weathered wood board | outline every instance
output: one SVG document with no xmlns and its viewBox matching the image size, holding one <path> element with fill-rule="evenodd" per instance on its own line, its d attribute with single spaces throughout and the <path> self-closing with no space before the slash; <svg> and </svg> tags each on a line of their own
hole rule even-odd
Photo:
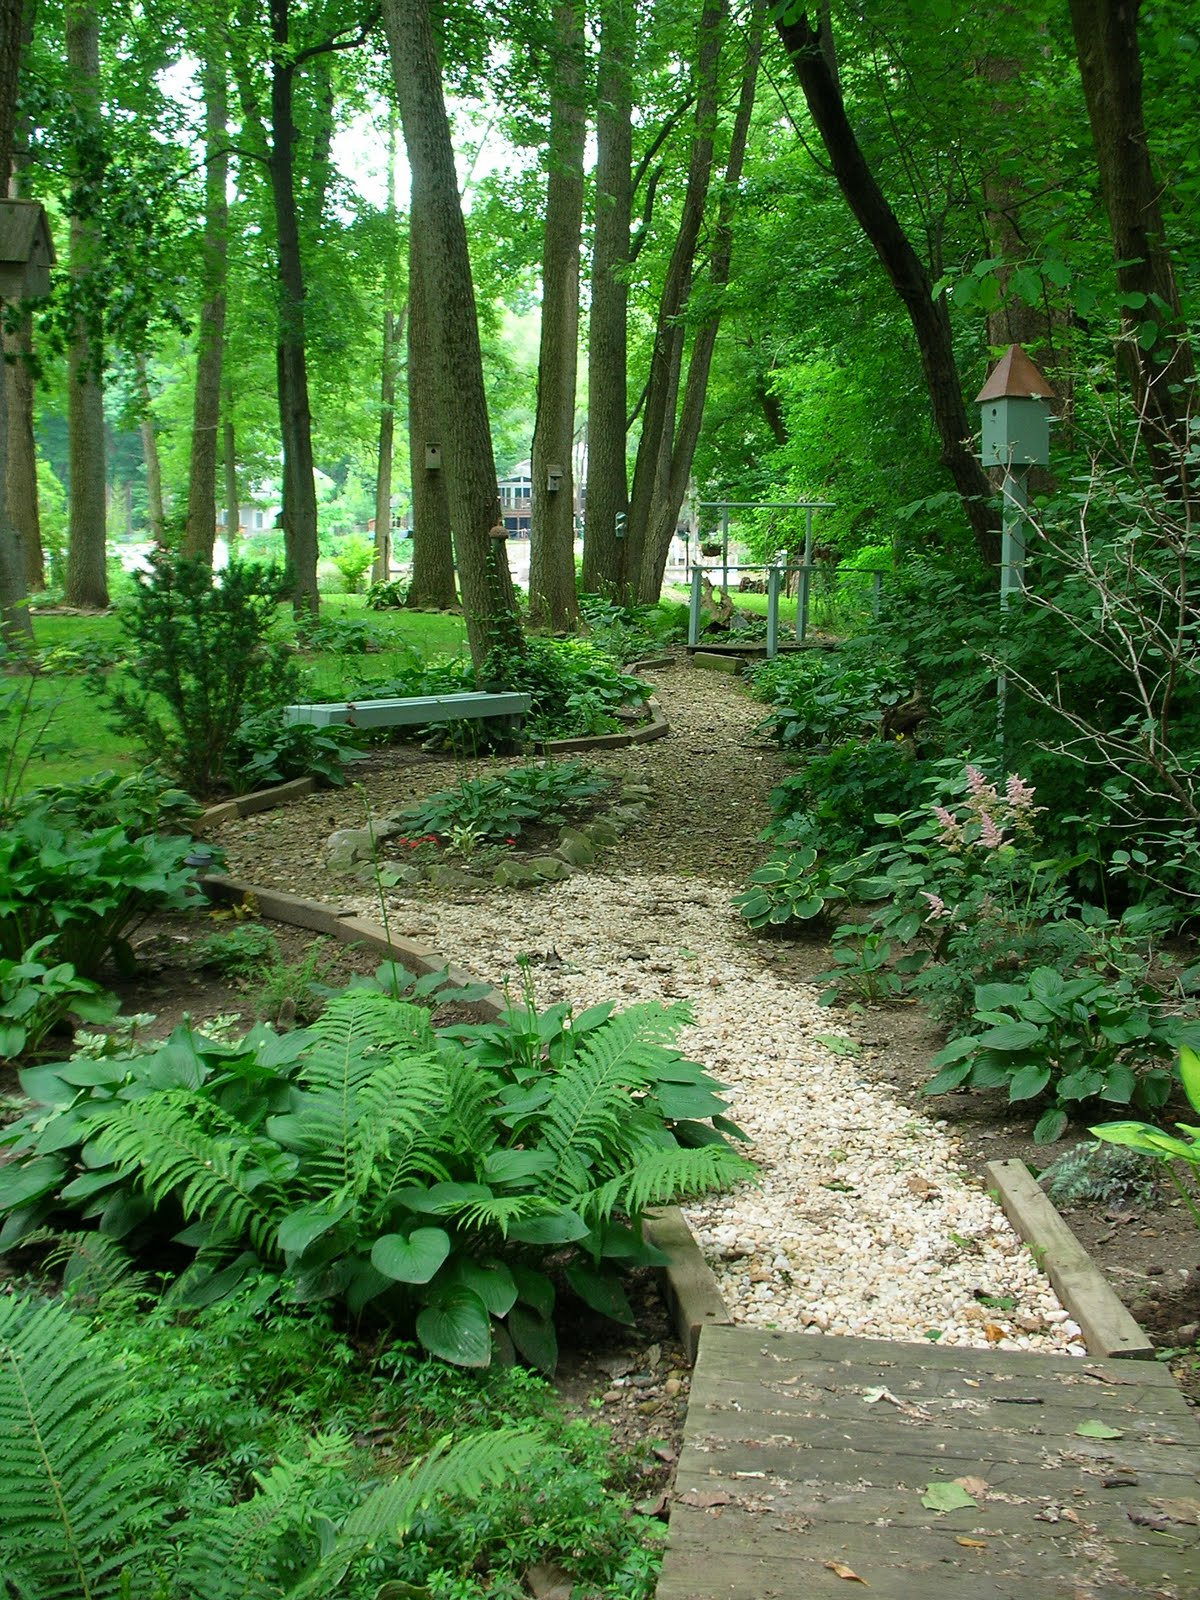
<svg viewBox="0 0 1200 1600">
<path fill-rule="evenodd" d="M 1193 1600 L 1200 1595 L 1200 1428 L 1165 1368 L 1149 1363 L 1058 1359 L 1036 1355 L 709 1326 L 701 1333 L 658 1600 L 794 1600 L 868 1592 L 882 1600 L 1133 1600 Z M 975 1503 L 943 1512 L 922 1505 L 930 1486 L 960 1479 Z"/>
</svg>

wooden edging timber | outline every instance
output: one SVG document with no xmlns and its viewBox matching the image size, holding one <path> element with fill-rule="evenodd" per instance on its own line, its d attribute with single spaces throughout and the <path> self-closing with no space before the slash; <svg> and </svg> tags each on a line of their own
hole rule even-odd
<svg viewBox="0 0 1200 1600">
<path fill-rule="evenodd" d="M 1011 1159 L 987 1163 L 988 1180 L 1011 1223 L 1028 1245 L 1070 1315 L 1079 1326 L 1090 1354 L 1104 1358 L 1153 1359 L 1155 1348 L 1022 1162 Z"/>
<path fill-rule="evenodd" d="M 308 776 L 223 801 L 204 810 L 192 826 L 198 834 L 208 827 L 244 816 L 280 807 L 306 797 L 316 790 L 317 780 Z M 645 703 L 651 712 L 651 721 L 626 732 L 582 738 L 534 743 L 534 753 L 541 755 L 567 754 L 590 749 L 622 748 L 663 738 L 670 733 L 670 725 L 662 716 L 657 701 L 652 698 Z"/>
<path fill-rule="evenodd" d="M 460 987 L 481 981 L 442 960 L 433 950 L 388 933 L 384 926 L 333 906 L 215 873 L 201 876 L 200 885 L 211 900 L 226 904 L 251 904 L 261 917 L 329 936 L 343 943 L 361 945 L 419 975 L 445 970 L 449 982 Z M 714 1277 L 679 1209 L 670 1206 L 647 1216 L 647 1234 L 669 1260 L 661 1270 L 665 1295 L 689 1364 L 694 1364 L 701 1327 L 732 1322 Z M 493 987 L 487 995 L 469 1005 L 484 1020 L 498 1020 L 510 1007 L 504 994 Z"/>
</svg>

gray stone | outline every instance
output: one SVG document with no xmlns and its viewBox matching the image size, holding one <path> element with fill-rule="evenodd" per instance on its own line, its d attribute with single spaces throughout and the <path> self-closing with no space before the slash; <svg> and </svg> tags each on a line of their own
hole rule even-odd
<svg viewBox="0 0 1200 1600">
<path fill-rule="evenodd" d="M 427 880 L 431 885 L 449 888 L 480 888 L 488 886 L 488 879 L 453 866 L 439 864 L 430 867 L 426 873 Z"/>
<path fill-rule="evenodd" d="M 375 846 L 370 832 L 365 829 L 340 829 L 330 835 L 326 845 L 329 867 L 335 871 L 347 871 L 359 862 L 372 859 L 375 853 Z"/>
<path fill-rule="evenodd" d="M 564 828 L 561 833 L 555 854 L 573 866 L 580 867 L 589 865 L 595 861 L 596 852 L 591 841 L 581 831 L 571 828 Z"/>
<path fill-rule="evenodd" d="M 620 835 L 616 826 L 607 818 L 599 818 L 594 821 L 581 827 L 579 831 L 585 833 L 592 843 L 597 846 L 610 846 L 616 843 Z"/>
<path fill-rule="evenodd" d="M 385 886 L 412 885 L 419 883 L 425 878 L 425 872 L 421 867 L 405 862 L 393 860 L 386 860 L 380 863 L 380 878 Z"/>
<path fill-rule="evenodd" d="M 623 801 L 651 801 L 654 797 L 654 790 L 651 785 L 635 782 L 627 782 L 622 784 L 620 791 L 620 796 Z"/>
<path fill-rule="evenodd" d="M 536 874 L 537 878 L 547 881 L 552 881 L 564 879 L 572 875 L 575 869 L 566 861 L 555 855 L 531 858 L 527 865 Z"/>
<path fill-rule="evenodd" d="M 524 887 L 540 881 L 538 873 L 530 866 L 524 863 L 515 861 L 507 861 L 499 864 L 495 869 L 493 875 L 493 882 L 500 887 Z"/>
</svg>

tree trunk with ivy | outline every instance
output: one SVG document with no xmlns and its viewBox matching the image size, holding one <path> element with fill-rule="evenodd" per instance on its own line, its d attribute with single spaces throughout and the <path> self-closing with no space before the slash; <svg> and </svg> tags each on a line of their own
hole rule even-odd
<svg viewBox="0 0 1200 1600">
<path fill-rule="evenodd" d="M 495 537 L 500 510 L 467 239 L 433 29 L 426 0 L 384 0 L 383 12 L 411 176 L 414 214 L 419 210 L 427 234 L 418 257 L 426 310 L 431 329 L 453 533 L 472 660 L 480 667 L 498 638 L 518 649 L 521 636 L 513 585 L 502 538 Z"/>
<path fill-rule="evenodd" d="M 197 336 L 197 364 L 194 390 L 187 514 L 183 548 L 185 555 L 201 558 L 211 565 L 216 528 L 217 472 L 226 298 L 228 212 L 227 193 L 227 78 L 223 47 L 211 38 L 202 72 L 205 109 L 205 226 L 202 250 L 204 291 Z"/>
<path fill-rule="evenodd" d="M 81 308 L 76 314 L 68 355 L 69 506 L 68 511 L 68 550 L 65 595 L 68 604 L 86 608 L 106 608 L 109 602 L 105 551 L 106 517 L 105 426 L 103 406 L 102 358 L 92 317 Z M 75 4 L 66 9 L 66 32 L 69 91 L 78 126 L 76 166 L 87 169 L 87 183 L 80 182 L 79 210 L 70 218 L 69 247 L 72 289 L 82 302 L 87 300 L 90 278 L 102 247 L 97 222 L 83 212 L 87 189 L 96 187 L 103 177 L 103 143 L 98 125 L 100 98 L 99 30 L 97 13 L 88 6 Z"/>
</svg>

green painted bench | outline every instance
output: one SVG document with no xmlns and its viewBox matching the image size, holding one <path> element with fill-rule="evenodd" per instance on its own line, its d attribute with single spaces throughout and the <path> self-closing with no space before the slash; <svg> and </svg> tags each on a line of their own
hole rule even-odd
<svg viewBox="0 0 1200 1600">
<path fill-rule="evenodd" d="M 418 726 L 464 720 L 479 720 L 496 717 L 518 718 L 528 711 L 531 701 L 530 694 L 514 692 L 465 692 L 445 695 L 368 699 L 357 701 L 290 705 L 283 708 L 284 721 L 288 724 L 308 723 L 320 726 L 343 724 L 364 728 L 395 726 Z"/>
</svg>

